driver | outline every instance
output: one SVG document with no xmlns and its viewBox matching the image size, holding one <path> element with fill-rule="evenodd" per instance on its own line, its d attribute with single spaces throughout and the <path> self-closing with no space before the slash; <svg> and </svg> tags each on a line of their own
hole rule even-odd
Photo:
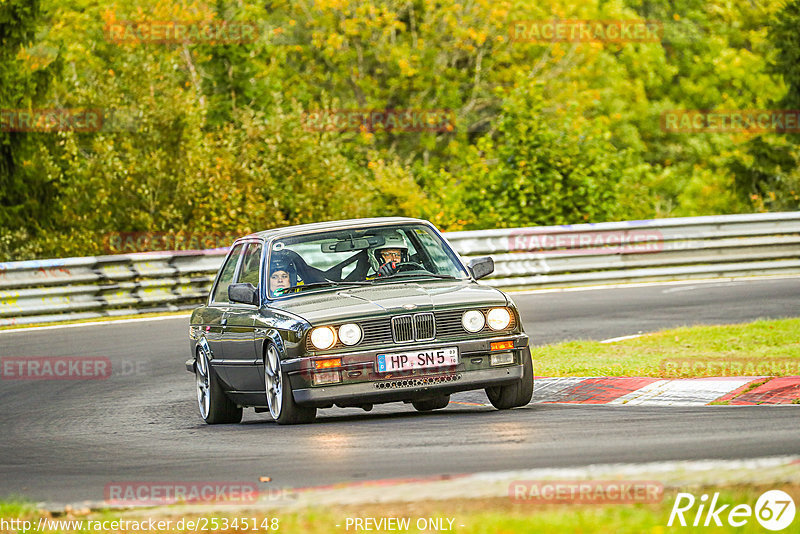
<svg viewBox="0 0 800 534">
<path fill-rule="evenodd" d="M 396 230 L 384 235 L 384 243 L 372 249 L 369 255 L 370 262 L 378 277 L 389 276 L 397 272 L 398 265 L 408 261 L 408 246 L 405 239 L 401 233 Z"/>
<path fill-rule="evenodd" d="M 293 261 L 284 254 L 273 253 L 270 260 L 269 291 L 271 296 L 278 296 L 285 292 L 286 289 L 297 285 L 297 275 L 295 266 Z"/>
</svg>

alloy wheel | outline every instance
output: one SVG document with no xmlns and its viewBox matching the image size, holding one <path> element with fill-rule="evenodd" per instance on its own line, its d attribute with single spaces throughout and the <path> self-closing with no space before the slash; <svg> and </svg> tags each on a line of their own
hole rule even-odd
<svg viewBox="0 0 800 534">
<path fill-rule="evenodd" d="M 270 413 L 274 419 L 278 419 L 281 415 L 282 403 L 282 382 L 280 361 L 277 350 L 274 346 L 270 345 L 267 350 L 267 354 L 265 360 L 265 381 L 266 395 Z"/>
<path fill-rule="evenodd" d="M 209 366 L 206 353 L 203 349 L 199 349 L 198 355 L 195 367 L 197 390 L 198 407 L 199 407 L 201 416 L 204 420 L 208 418 L 210 409 L 210 379 Z"/>
</svg>

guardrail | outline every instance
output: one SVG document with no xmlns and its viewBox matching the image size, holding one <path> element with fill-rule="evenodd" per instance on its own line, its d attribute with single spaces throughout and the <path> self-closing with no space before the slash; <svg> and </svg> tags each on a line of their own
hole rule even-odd
<svg viewBox="0 0 800 534">
<path fill-rule="evenodd" d="M 506 288 L 528 288 L 683 279 L 800 273 L 800 212 L 788 212 L 653 220 L 448 233 L 447 238 L 461 255 L 467 257 L 492 255 L 496 263 L 495 273 L 486 281 L 493 285 Z"/>
<path fill-rule="evenodd" d="M 800 273 L 800 212 L 788 212 L 522 228 L 446 233 L 446 238 L 465 260 L 490 254 L 495 259 L 495 272 L 483 283 L 504 288 L 536 288 L 667 280 Z M 227 249 L 214 249 L 205 251 L 181 251 L 0 263 L 0 326 L 188 309 L 204 300 Z"/>
</svg>

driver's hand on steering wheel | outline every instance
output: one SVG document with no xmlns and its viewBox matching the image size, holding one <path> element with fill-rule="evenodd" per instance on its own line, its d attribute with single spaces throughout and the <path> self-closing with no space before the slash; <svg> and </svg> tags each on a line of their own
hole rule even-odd
<svg viewBox="0 0 800 534">
<path fill-rule="evenodd" d="M 397 262 L 391 261 L 393 262 L 386 262 L 378 269 L 377 276 L 381 277 L 382 276 L 390 276 L 397 272 Z"/>
</svg>

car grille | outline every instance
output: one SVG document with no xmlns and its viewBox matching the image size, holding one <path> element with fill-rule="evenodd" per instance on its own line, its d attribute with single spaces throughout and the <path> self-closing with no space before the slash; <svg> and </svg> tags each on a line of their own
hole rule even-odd
<svg viewBox="0 0 800 534">
<path fill-rule="evenodd" d="M 462 325 L 462 316 L 465 310 L 459 310 L 455 311 L 436 312 L 436 320 L 439 337 L 447 337 L 467 334 Z"/>
<path fill-rule="evenodd" d="M 392 328 L 393 338 L 395 342 L 399 343 L 413 341 L 414 339 L 414 329 L 412 316 L 406 315 L 392 318 Z"/>
<path fill-rule="evenodd" d="M 360 322 L 364 336 L 360 344 L 361 345 L 371 345 L 383 343 L 392 339 L 392 327 L 390 321 L 387 319 L 377 319 Z M 341 344 L 339 341 L 337 345 Z"/>
<path fill-rule="evenodd" d="M 402 343 L 414 341 L 424 341 L 434 339 L 436 329 L 434 315 L 431 313 L 419 313 L 421 314 L 396 316 L 391 319 L 393 340 L 397 343 Z"/>
<path fill-rule="evenodd" d="M 363 331 L 363 339 L 359 344 L 353 347 L 347 347 L 338 340 L 332 350 L 347 348 L 355 351 L 359 348 L 392 343 L 408 343 L 416 341 L 459 339 L 482 337 L 489 335 L 501 335 L 514 329 L 516 325 L 513 313 L 511 323 L 505 330 L 498 332 L 492 330 L 486 325 L 483 330 L 476 333 L 468 333 L 463 329 L 461 321 L 464 309 L 426 313 L 402 315 L 391 318 L 382 318 L 357 321 Z M 308 351 L 316 351 L 307 337 L 306 346 Z"/>
<path fill-rule="evenodd" d="M 433 340 L 435 337 L 436 328 L 435 323 L 434 314 L 430 313 L 425 313 L 421 314 L 414 315 L 416 330 L 416 337 L 417 341 Z"/>
</svg>

